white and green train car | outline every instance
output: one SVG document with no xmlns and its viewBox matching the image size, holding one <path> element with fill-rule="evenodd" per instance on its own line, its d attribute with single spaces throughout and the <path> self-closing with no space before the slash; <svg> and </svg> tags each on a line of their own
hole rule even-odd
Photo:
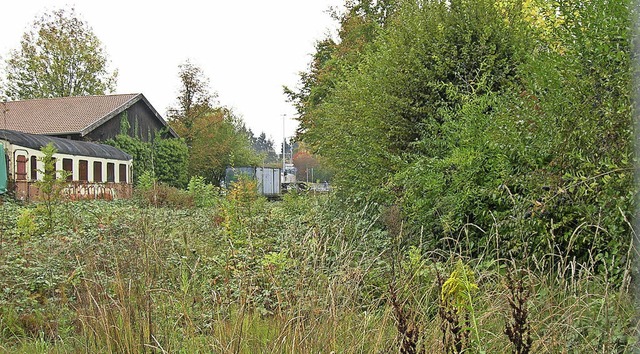
<svg viewBox="0 0 640 354">
<path fill-rule="evenodd" d="M 57 151 L 54 155 L 56 171 L 65 171 L 66 182 L 63 193 L 72 199 L 105 199 L 126 198 L 131 195 L 132 183 L 132 167 L 133 161 L 130 155 L 114 147 L 108 145 L 26 133 L 8 130 L 0 130 L 0 156 L 4 156 L 4 163 L 0 163 L 0 194 L 9 194 L 20 200 L 29 200 L 38 199 L 39 194 L 38 183 L 43 177 L 44 165 L 41 159 L 45 155 L 41 152 L 41 148 L 51 143 Z"/>
</svg>

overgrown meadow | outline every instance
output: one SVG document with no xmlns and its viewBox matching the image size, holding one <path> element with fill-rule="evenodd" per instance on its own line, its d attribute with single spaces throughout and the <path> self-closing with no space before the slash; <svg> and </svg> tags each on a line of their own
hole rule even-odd
<svg viewBox="0 0 640 354">
<path fill-rule="evenodd" d="M 507 260 L 486 252 L 473 259 L 464 257 L 465 231 L 449 240 L 450 249 L 430 250 L 420 244 L 405 243 L 402 223 L 388 212 L 383 221 L 375 204 L 355 211 L 338 207 L 332 195 L 289 194 L 274 203 L 256 195 L 252 183 L 244 181 L 225 194 L 195 178 L 186 192 L 161 186 L 141 188 L 134 200 L 109 202 L 95 201 L 57 203 L 50 229 L 41 205 L 3 201 L 0 210 L 0 352 L 15 353 L 166 353 L 422 353 L 429 352 L 508 353 L 630 353 L 636 344 L 637 319 L 630 288 L 630 267 L 615 281 L 600 272 L 596 276 L 597 261 L 579 263 L 561 254 L 551 254 L 544 259 L 525 259 L 518 254 Z M 510 235 L 495 235 L 495 242 Z"/>
</svg>

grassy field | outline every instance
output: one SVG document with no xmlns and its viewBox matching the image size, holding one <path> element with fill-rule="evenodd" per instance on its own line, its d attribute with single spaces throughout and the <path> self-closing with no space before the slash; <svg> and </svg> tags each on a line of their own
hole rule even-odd
<svg viewBox="0 0 640 354">
<path fill-rule="evenodd" d="M 401 235 L 391 236 L 367 210 L 348 212 L 337 208 L 329 196 L 288 196 L 279 202 L 269 202 L 252 195 L 232 194 L 217 198 L 206 208 L 144 206 L 135 201 L 101 202 L 70 202 L 57 205 L 51 231 L 39 206 L 3 202 L 0 215 L 0 353 L 211 353 L 410 353 L 433 352 L 504 353 L 633 353 L 638 331 L 637 313 L 629 289 L 630 275 L 613 283 L 605 274 L 594 274 L 595 264 L 580 264 L 553 254 L 542 269 L 542 260 L 494 259 L 489 255 L 467 260 L 453 250 L 424 250 L 420 244 L 404 245 Z"/>
</svg>

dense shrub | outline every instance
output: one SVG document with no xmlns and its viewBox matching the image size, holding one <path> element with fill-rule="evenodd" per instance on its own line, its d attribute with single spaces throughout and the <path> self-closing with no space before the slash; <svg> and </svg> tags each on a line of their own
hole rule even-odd
<svg viewBox="0 0 640 354">
<path fill-rule="evenodd" d="M 166 139 L 158 138 L 152 142 L 144 142 L 139 139 L 131 137 L 127 135 L 119 134 L 113 139 L 104 142 L 118 148 L 131 155 L 134 162 L 133 166 L 134 180 L 137 184 L 138 179 L 146 172 L 150 173 L 155 177 L 157 181 L 165 183 L 178 188 L 185 188 L 188 181 L 188 157 L 189 151 L 183 139 Z"/>
<path fill-rule="evenodd" d="M 163 183 L 156 183 L 149 188 L 136 188 L 134 191 L 134 199 L 138 201 L 142 206 L 165 207 L 169 207 L 181 209 L 184 208 L 192 208 L 195 204 L 193 195 L 184 190 L 179 189 L 175 187 L 167 185 Z"/>
<path fill-rule="evenodd" d="M 200 176 L 192 176 L 187 187 L 188 192 L 194 200 L 195 206 L 200 207 L 211 207 L 215 206 L 218 198 L 221 194 L 220 188 L 206 182 L 204 178 Z"/>
<path fill-rule="evenodd" d="M 119 134 L 114 138 L 104 143 L 118 148 L 132 156 L 134 162 L 133 169 L 134 182 L 137 182 L 138 178 L 146 171 L 152 171 L 152 150 L 150 145 L 145 143 L 138 139 L 123 134 Z"/>
<path fill-rule="evenodd" d="M 158 181 L 179 188 L 186 188 L 189 176 L 188 169 L 188 164 L 189 150 L 183 139 L 157 139 L 152 143 L 154 154 L 154 173 Z"/>
<path fill-rule="evenodd" d="M 348 205 L 363 207 L 377 203 L 384 210 L 397 207 L 404 222 L 403 232 L 415 246 L 421 239 L 426 250 L 443 248 L 449 240 L 465 234 L 466 240 L 461 246 L 472 258 L 491 248 L 498 258 L 513 254 L 548 259 L 546 265 L 554 267 L 557 253 L 568 254 L 580 264 L 598 258 L 598 270 L 619 277 L 632 235 L 630 224 L 636 190 L 632 178 L 633 151 L 631 101 L 631 7 L 628 1 L 593 0 L 574 3 L 468 0 L 454 1 L 395 1 L 372 4 L 365 1 L 351 2 L 341 20 L 340 43 L 328 39 L 319 44 L 309 71 L 301 75 L 302 90 L 290 94 L 298 106 L 303 142 L 333 166 L 337 195 Z"/>
</svg>

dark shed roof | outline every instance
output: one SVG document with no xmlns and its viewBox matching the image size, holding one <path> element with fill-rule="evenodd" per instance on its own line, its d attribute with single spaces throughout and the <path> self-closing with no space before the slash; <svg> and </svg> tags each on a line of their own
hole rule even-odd
<svg viewBox="0 0 640 354">
<path fill-rule="evenodd" d="M 0 130 L 0 140 L 5 140 L 13 144 L 37 150 L 39 150 L 48 143 L 52 143 L 59 153 L 72 155 L 76 155 L 103 158 L 119 160 L 132 160 L 132 156 L 112 146 L 82 141 L 76 141 L 68 139 L 53 137 L 42 135 L 32 134 L 9 130 Z"/>
</svg>

